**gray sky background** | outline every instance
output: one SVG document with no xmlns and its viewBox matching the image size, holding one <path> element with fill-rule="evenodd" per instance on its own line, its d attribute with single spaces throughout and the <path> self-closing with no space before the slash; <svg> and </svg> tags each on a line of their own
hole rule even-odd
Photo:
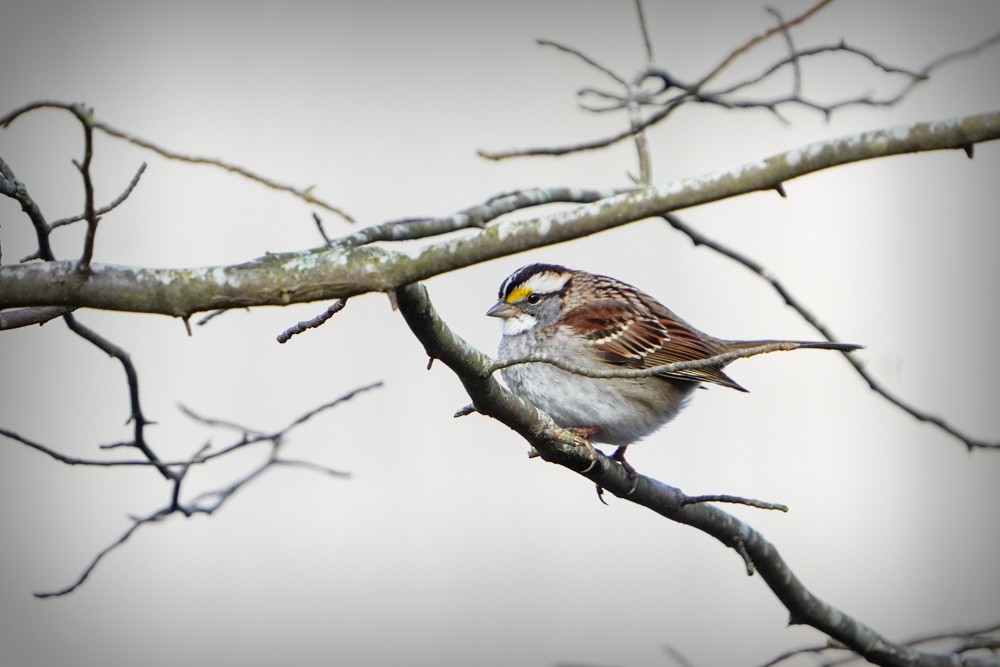
<svg viewBox="0 0 1000 667">
<path fill-rule="evenodd" d="M 582 479 L 525 456 L 526 448 L 506 427 L 481 417 L 451 418 L 467 400 L 455 378 L 441 364 L 426 372 L 423 351 L 383 296 L 356 298 L 327 325 L 278 346 L 273 337 L 326 304 L 230 313 L 187 335 L 181 322 L 161 317 L 85 311 L 79 318 L 129 351 L 139 371 L 150 441 L 165 459 L 188 456 L 208 440 L 221 447 L 234 436 L 192 423 L 176 407 L 271 430 L 352 388 L 381 378 L 386 384 L 295 431 L 287 453 L 353 473 L 346 481 L 292 469 L 272 471 L 211 518 L 171 519 L 143 529 L 66 599 L 35 600 L 30 593 L 65 586 L 137 516 L 164 504 L 168 491 L 153 471 L 69 468 L 9 441 L 0 442 L 0 663 L 6 665 L 516 665 L 671 666 L 663 647 L 676 647 L 693 665 L 758 664 L 789 647 L 823 642 L 815 630 L 787 626 L 787 613 L 757 577 L 747 577 L 738 556 L 706 536 L 612 497 L 605 508 Z M 179 152 L 222 157 L 280 181 L 306 186 L 367 224 L 405 217 L 450 213 L 512 188 L 555 185 L 621 186 L 636 165 L 630 145 L 569 157 L 487 163 L 474 151 L 575 142 L 619 132 L 623 117 L 579 112 L 574 91 L 607 81 L 570 56 L 534 45 L 540 36 L 571 44 L 628 76 L 644 62 L 632 5 L 624 2 L 71 3 L 7 0 L 0 18 L 0 114 L 37 98 L 87 102 L 100 119 Z M 692 493 L 731 493 L 787 503 L 789 514 L 732 509 L 772 541 L 812 592 L 895 639 L 1000 619 L 999 454 L 967 452 L 960 442 L 895 410 L 872 393 L 837 354 L 804 352 L 737 362 L 730 373 L 752 393 L 704 390 L 679 419 L 629 452 L 638 470 Z M 893 391 L 980 439 L 1000 437 L 1000 357 L 995 350 L 1000 146 L 987 144 L 970 161 L 960 152 L 898 157 L 818 173 L 786 184 L 788 199 L 764 192 L 683 212 L 684 220 L 764 263 L 844 339 L 864 344 L 867 367 Z M 95 261 L 145 266 L 214 266 L 319 244 L 309 206 L 210 167 L 183 166 L 99 135 L 93 169 L 100 202 L 117 197 L 142 160 L 150 165 L 131 199 L 100 223 Z M 554 261 L 638 283 L 701 329 L 731 338 L 816 336 L 761 280 L 653 220 L 601 235 L 496 261 L 428 281 L 440 313 L 470 342 L 492 353 L 500 328 L 484 315 L 502 278 L 528 261 Z M 786 125 L 766 113 L 689 107 L 650 133 L 657 183 L 725 169 L 831 136 L 999 108 L 1000 48 L 943 68 L 898 108 L 845 110 L 830 121 L 793 109 Z M 74 456 L 98 456 L 98 444 L 127 439 L 127 397 L 120 366 L 55 323 L 0 336 L 0 425 Z M 846 40 L 900 66 L 916 68 L 1000 31 L 1000 3 L 839 1 L 796 31 L 799 46 Z M 682 80 L 694 80 L 773 20 L 754 2 L 646 3 L 657 61 Z M 80 131 L 69 115 L 43 110 L 0 132 L 0 152 L 52 220 L 80 211 Z M 805 91 L 820 100 L 894 91 L 901 83 L 851 58 L 830 56 L 804 69 Z M 0 201 L 2 256 L 9 263 L 33 251 L 31 228 L 14 202 Z M 250 452 L 236 462 L 191 473 L 191 496 L 255 464 Z M 783 52 L 780 40 L 752 53 L 726 80 L 737 81 Z M 57 255 L 78 256 L 82 229 L 57 234 Z M 348 233 L 348 226 L 325 214 L 329 234 Z M 807 4 L 784 1 L 776 5 L 790 17 Z"/>
</svg>

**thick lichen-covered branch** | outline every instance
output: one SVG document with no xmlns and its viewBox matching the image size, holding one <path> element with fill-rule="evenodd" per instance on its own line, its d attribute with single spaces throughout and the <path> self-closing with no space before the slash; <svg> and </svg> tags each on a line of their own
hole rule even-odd
<svg viewBox="0 0 1000 667">
<path fill-rule="evenodd" d="M 974 144 L 1000 138 L 1000 111 L 968 117 L 873 131 L 816 143 L 729 170 L 654 186 L 637 192 L 620 194 L 537 218 L 493 221 L 482 229 L 467 230 L 458 238 L 433 242 L 416 249 L 400 250 L 369 244 L 339 243 L 306 251 L 272 254 L 238 265 L 172 269 L 91 264 L 87 275 L 74 271 L 74 262 L 54 261 L 0 267 L 0 308 L 39 306 L 89 307 L 123 311 L 157 313 L 185 317 L 197 312 L 249 306 L 277 305 L 342 298 L 369 292 L 388 291 L 396 287 L 492 259 L 593 234 L 642 219 L 751 192 L 765 190 L 781 190 L 786 181 L 830 167 L 892 155 L 944 149 L 963 149 L 970 153 Z"/>
<path fill-rule="evenodd" d="M 621 498 L 650 509 L 671 520 L 697 528 L 737 551 L 747 564 L 749 572 L 757 572 L 789 612 L 791 623 L 812 626 L 875 664 L 893 666 L 985 665 L 994 663 L 972 656 L 941 655 L 923 652 L 912 647 L 892 642 L 871 628 L 815 596 L 796 576 L 775 547 L 757 531 L 735 517 L 705 502 L 695 502 L 679 489 L 642 475 L 630 480 L 620 465 L 601 455 L 592 463 L 586 449 L 574 435 L 556 427 L 548 416 L 504 389 L 492 376 L 491 360 L 454 333 L 437 314 L 423 285 L 413 283 L 396 290 L 396 301 L 403 317 L 430 357 L 441 361 L 453 371 L 466 389 L 477 411 L 496 419 L 517 432 L 546 460 L 575 471 Z"/>
</svg>

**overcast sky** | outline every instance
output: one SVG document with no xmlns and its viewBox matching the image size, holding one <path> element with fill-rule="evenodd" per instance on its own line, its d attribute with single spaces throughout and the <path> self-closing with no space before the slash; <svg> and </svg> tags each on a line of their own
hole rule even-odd
<svg viewBox="0 0 1000 667">
<path fill-rule="evenodd" d="M 601 506 L 589 482 L 525 455 L 527 447 L 507 427 L 482 417 L 451 418 L 469 400 L 445 366 L 426 371 L 423 351 L 383 295 L 356 298 L 327 325 L 278 346 L 277 333 L 324 310 L 324 303 L 229 313 L 187 335 L 182 322 L 163 317 L 81 311 L 79 319 L 128 350 L 138 368 L 151 445 L 166 459 L 188 457 L 207 442 L 222 447 L 239 436 L 191 422 L 176 406 L 268 431 L 361 384 L 386 383 L 293 432 L 288 454 L 352 473 L 346 480 L 289 468 L 271 471 L 214 515 L 147 526 L 101 563 L 83 587 L 64 599 L 36 600 L 31 593 L 65 586 L 137 516 L 162 506 L 170 491 L 152 470 L 69 468 L 7 439 L 0 446 L 0 665 L 494 665 L 670 666 L 669 645 L 695 665 L 758 664 L 790 647 L 824 642 L 815 630 L 787 626 L 787 613 L 758 577 L 748 577 L 738 556 L 709 537 L 615 498 Z M 572 157 L 487 162 L 474 151 L 579 142 L 619 132 L 624 118 L 580 112 L 575 92 L 609 82 L 571 56 L 534 44 L 539 37 L 574 45 L 629 78 L 645 61 L 632 3 L 604 1 L 490 2 L 170 3 L 6 1 L 0 19 L 0 114 L 37 98 L 87 102 L 102 121 L 179 152 L 217 157 L 315 192 L 365 224 L 454 212 L 502 191 L 535 186 L 625 186 L 637 162 L 629 144 Z M 677 420 L 629 452 L 639 471 L 693 493 L 732 493 L 788 504 L 789 514 L 731 510 L 765 534 L 813 593 L 895 639 L 1000 619 L 999 454 L 977 451 L 881 401 L 834 353 L 800 352 L 736 362 L 729 373 L 752 393 L 704 390 Z M 763 192 L 681 213 L 685 221 L 763 263 L 843 339 L 867 345 L 860 357 L 887 388 L 976 438 L 1000 440 L 1000 355 L 996 350 L 1000 144 L 985 144 L 970 161 L 959 151 L 898 157 L 821 172 L 786 184 L 787 199 Z M 149 167 L 131 198 L 101 222 L 94 261 L 140 266 L 182 267 L 227 264 L 321 244 L 309 205 L 218 170 L 176 163 L 98 135 L 93 170 L 100 203 L 117 197 L 143 160 Z M 461 335 L 486 352 L 495 350 L 500 327 L 484 313 L 504 276 L 529 261 L 559 262 L 633 281 L 705 331 L 726 338 L 816 337 L 764 281 L 653 220 L 435 278 L 427 283 L 438 310 Z M 817 113 L 789 109 L 786 124 L 765 112 L 688 107 L 649 133 L 656 183 L 722 170 L 832 136 L 1000 109 L 1000 47 L 940 69 L 897 108 L 845 110 L 826 123 Z M 128 403 L 121 367 L 57 323 L 0 334 L 0 425 L 73 456 L 100 457 L 99 445 L 129 438 Z M 846 40 L 896 65 L 915 68 L 1000 32 L 1000 3 L 838 1 L 794 33 L 800 47 Z M 756 3 L 648 1 L 646 5 L 657 62 L 680 79 L 693 81 L 774 21 Z M 80 131 L 68 114 L 41 110 L 0 131 L 0 152 L 51 220 L 81 211 Z M 803 71 L 805 93 L 821 100 L 896 92 L 903 82 L 842 55 L 819 58 Z M 2 259 L 9 264 L 33 251 L 33 232 L 15 201 L 0 201 Z M 261 450 L 190 475 L 188 499 L 257 464 Z M 783 54 L 781 40 L 753 53 L 725 81 L 737 81 Z M 82 230 L 67 229 L 54 238 L 59 257 L 78 256 Z M 323 212 L 328 234 L 348 234 L 349 225 Z M 808 3 L 782 1 L 775 6 L 791 17 Z M 787 91 L 787 76 L 763 92 Z"/>
</svg>

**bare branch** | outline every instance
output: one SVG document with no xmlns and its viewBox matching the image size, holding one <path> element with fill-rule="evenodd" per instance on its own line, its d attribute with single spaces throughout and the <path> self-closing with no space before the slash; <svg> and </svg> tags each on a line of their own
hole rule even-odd
<svg viewBox="0 0 1000 667">
<path fill-rule="evenodd" d="M 652 183 L 652 164 L 648 139 L 643 124 L 639 99 L 641 95 L 641 79 L 628 86 L 628 109 L 631 128 L 638 159 L 639 169 L 638 184 L 644 187 L 649 187 Z"/>
<path fill-rule="evenodd" d="M 740 264 L 770 284 L 782 299 L 826 340 L 833 342 L 839 341 L 829 327 L 822 323 L 816 315 L 799 300 L 764 266 L 752 259 L 707 237 L 686 224 L 673 214 L 667 214 L 662 217 L 673 227 L 688 236 L 695 245 L 704 246 Z M 963 443 L 970 451 L 974 449 L 1000 449 L 1000 442 L 990 442 L 974 439 L 958 430 L 939 417 L 915 408 L 888 390 L 869 373 L 862 361 L 851 355 L 845 355 L 858 374 L 868 385 L 871 389 L 893 405 L 916 419 L 933 425 Z"/>
<path fill-rule="evenodd" d="M 84 131 L 84 156 L 81 163 L 73 162 L 78 169 L 83 179 L 84 191 L 84 210 L 83 217 L 87 224 L 82 254 L 77 264 L 77 272 L 86 275 L 89 271 L 90 263 L 92 259 L 97 228 L 99 218 L 96 213 L 94 201 L 94 190 L 90 170 L 93 154 L 93 140 L 92 109 L 84 108 L 80 105 L 76 105 L 74 113 L 80 121 Z"/>
<path fill-rule="evenodd" d="M 490 360 L 451 331 L 435 312 L 423 286 L 416 283 L 397 290 L 399 309 L 414 334 L 424 346 L 428 356 L 442 361 L 458 376 L 478 412 L 497 419 L 524 437 L 543 459 L 575 471 L 619 497 L 652 510 L 671 520 L 697 528 L 735 550 L 760 576 L 789 611 L 792 623 L 810 625 L 847 646 L 870 661 L 882 665 L 902 666 L 951 664 L 948 657 L 924 652 L 890 641 L 872 629 L 813 595 L 795 575 L 773 545 L 754 529 L 711 504 L 686 502 L 689 497 L 678 489 L 642 475 L 630 480 L 622 468 L 602 454 L 592 461 L 585 447 L 568 436 L 568 431 L 553 426 L 551 419 L 521 399 L 502 388 L 492 377 Z M 988 664 L 968 657 L 965 664 Z"/>
<path fill-rule="evenodd" d="M 477 154 L 487 159 L 497 160 L 529 156 L 558 156 L 606 147 L 630 137 L 636 137 L 646 129 L 665 120 L 677 107 L 690 102 L 713 104 L 729 109 L 765 109 L 784 122 L 788 122 L 779 109 L 784 106 L 797 105 L 822 113 L 827 119 L 836 111 L 845 107 L 862 105 L 882 107 L 893 106 L 908 96 L 916 85 L 927 80 L 933 70 L 956 59 L 976 54 L 1000 41 L 1000 35 L 995 35 L 972 47 L 944 55 L 931 62 L 918 72 L 884 63 L 872 53 L 843 43 L 802 49 L 795 48 L 790 29 L 809 19 L 831 0 L 822 0 L 798 16 L 786 21 L 775 9 L 767 9 L 779 21 L 776 25 L 732 51 L 711 71 L 693 84 L 683 84 L 649 61 L 635 78 L 636 86 L 624 84 L 625 78 L 595 63 L 595 67 L 606 73 L 622 86 L 623 93 L 614 93 L 587 88 L 579 90 L 579 95 L 596 96 L 612 102 L 605 106 L 580 105 L 586 111 L 601 112 L 628 109 L 630 128 L 604 138 L 566 145 L 497 151 L 479 150 Z M 804 58 L 822 53 L 837 52 L 856 55 L 865 59 L 874 67 L 888 74 L 901 74 L 908 78 L 907 84 L 895 94 L 883 97 L 864 94 L 833 102 L 819 102 L 802 96 L 800 63 Z M 783 35 L 789 50 L 789 55 L 766 68 L 761 74 L 719 90 L 708 90 L 708 84 L 739 57 L 776 34 Z M 792 89 L 789 94 L 768 99 L 742 99 L 730 97 L 733 93 L 764 81 L 786 66 L 793 67 Z M 663 80 L 663 88 L 654 94 L 642 93 L 637 86 L 650 76 Z M 578 49 L 552 44 L 587 61 L 593 62 Z M 659 108 L 643 120 L 639 112 L 648 105 Z M 681 92 L 665 99 L 655 99 L 674 87 Z M 636 3 L 640 24 L 644 25 L 641 3 Z M 647 54 L 652 52 L 647 43 Z"/>
<path fill-rule="evenodd" d="M 178 404 L 178 409 L 186 416 L 193 420 L 208 426 L 228 429 L 237 431 L 243 434 L 244 438 L 255 437 L 266 437 L 265 432 L 250 429 L 247 427 L 228 420 L 206 417 L 199 414 L 187 406 L 182 404 Z"/>
<path fill-rule="evenodd" d="M 322 325 L 334 315 L 345 307 L 347 301 L 346 298 L 341 298 L 336 301 L 321 314 L 309 320 L 301 321 L 292 327 L 287 329 L 277 336 L 277 341 L 282 344 L 287 342 L 290 338 L 311 328 L 316 328 Z"/>
<path fill-rule="evenodd" d="M 320 465 L 310 461 L 291 459 L 277 459 L 273 461 L 273 465 L 280 466 L 303 468 L 309 470 L 331 476 L 341 478 L 348 478 L 352 474 Z"/>
<path fill-rule="evenodd" d="M 139 397 L 138 375 L 129 355 L 123 350 L 98 334 L 91 329 L 79 323 L 73 314 L 67 313 L 63 317 L 68 327 L 75 333 L 118 361 L 125 372 L 129 394 L 130 404 L 130 420 L 133 425 L 133 439 L 130 444 L 139 450 L 157 469 L 166 480 L 173 480 L 176 475 L 162 462 L 145 441 L 145 428 L 148 422 L 143 414 Z"/>
<path fill-rule="evenodd" d="M 606 75 L 617 83 L 624 87 L 628 85 L 626 81 L 612 70 L 600 64 L 596 60 L 577 49 L 548 39 L 544 39 L 540 38 L 535 41 L 539 45 L 552 47 L 558 50 L 575 56 L 590 66 Z"/>
<path fill-rule="evenodd" d="M 931 62 L 922 70 L 922 74 L 926 75 L 938 68 L 954 61 L 972 56 L 977 55 L 984 50 L 1000 43 L 1000 32 L 971 47 L 946 54 Z"/>
<path fill-rule="evenodd" d="M 3 168 L 0 177 L 0 193 L 19 202 L 22 210 L 28 217 L 34 228 L 39 250 L 32 256 L 26 259 L 38 258 L 47 261 L 51 261 L 55 259 L 49 239 L 50 228 L 45 218 L 37 204 L 28 192 L 26 185 L 22 182 L 14 179 L 12 171 L 7 163 L 0 159 Z"/>
<path fill-rule="evenodd" d="M 74 311 L 75 307 L 51 306 L 43 306 L 41 307 L 30 307 L 7 311 L 0 311 L 0 331 L 34 325 L 42 325 L 51 320 Z"/>
<path fill-rule="evenodd" d="M 354 223 L 354 218 L 341 209 L 313 195 L 314 186 L 299 188 L 279 182 L 251 171 L 243 167 L 215 158 L 186 155 L 172 151 L 137 136 L 115 128 L 103 122 L 95 121 L 94 127 L 110 136 L 124 140 L 132 144 L 146 149 L 172 160 L 194 164 L 209 165 L 231 172 L 275 190 L 287 192 L 308 203 L 319 207 L 340 217 L 347 222 Z"/>
<path fill-rule="evenodd" d="M 911 638 L 901 643 L 906 646 L 913 647 L 948 640 L 954 640 L 958 643 L 948 654 L 957 656 L 974 650 L 985 649 L 996 651 L 1000 643 L 1000 638 L 992 636 L 1000 631 L 1000 623 L 991 623 L 981 627 L 931 633 Z M 850 652 L 849 648 L 831 639 L 828 643 L 794 649 L 782 653 L 763 663 L 760 667 L 772 667 L 797 656 L 811 654 L 817 655 L 831 651 Z M 824 667 L 832 667 L 858 661 L 861 657 L 851 654 L 838 659 L 824 661 Z M 963 662 L 951 664 L 970 664 Z"/>
<path fill-rule="evenodd" d="M 49 447 L 45 446 L 8 429 L 0 428 L 0 435 L 20 443 L 67 465 L 97 467 L 156 467 L 157 464 L 146 459 L 89 459 L 69 456 Z M 164 461 L 159 464 L 168 467 L 184 467 L 204 463 L 229 453 L 233 448 L 210 454 L 202 454 L 182 461 Z M 110 450 L 133 445 L 130 441 L 103 445 L 101 449 Z M 240 447 L 253 443 L 247 440 L 240 443 Z M 263 434 L 260 439 L 264 439 Z"/>
<path fill-rule="evenodd" d="M 114 200 L 107 205 L 96 210 L 95 213 L 98 217 L 102 216 L 116 208 L 125 201 L 137 185 L 147 166 L 145 162 L 143 162 L 124 191 Z M 53 229 L 86 219 L 86 214 L 80 214 L 55 221 L 49 226 Z"/>
<path fill-rule="evenodd" d="M 767 7 L 766 11 L 776 18 L 779 26 L 783 26 L 782 34 L 786 43 L 789 54 L 788 59 L 790 60 L 793 71 L 793 75 L 792 96 L 801 96 L 801 70 L 798 53 L 791 35 L 790 28 L 786 23 L 784 18 L 780 11 L 773 7 Z"/>
<path fill-rule="evenodd" d="M 620 105 L 630 107 L 630 129 L 606 139 L 579 143 L 571 146 L 494 151 L 478 150 L 478 154 L 486 159 L 499 160 L 514 157 L 549 155 L 554 156 L 606 147 L 663 120 L 681 103 L 688 98 L 697 99 L 703 87 L 740 56 L 777 33 L 785 33 L 792 27 L 808 19 L 832 0 L 823 0 L 798 16 L 776 26 L 753 38 L 732 52 L 717 66 L 692 86 L 682 86 L 686 92 L 644 121 L 635 114 L 630 105 Z M 610 77 L 627 90 L 629 86 L 624 78 L 598 63 L 578 50 L 546 40 L 538 40 L 539 43 L 546 44 L 575 55 Z M 665 82 L 664 91 L 669 87 L 668 83 L 676 83 L 660 69 L 647 64 L 646 70 L 636 78 L 639 83 L 654 72 Z M 636 6 L 641 26 L 646 26 L 641 4 L 637 2 Z M 652 56 L 652 50 L 647 37 L 647 55 Z M 631 95 L 628 99 L 637 99 Z"/>
<path fill-rule="evenodd" d="M 451 215 L 437 218 L 411 218 L 393 221 L 371 226 L 333 241 L 330 245 L 347 248 L 365 245 L 379 241 L 398 241 L 422 239 L 446 234 L 465 229 L 484 229 L 488 223 L 508 213 L 551 203 L 589 203 L 628 192 L 633 192 L 634 188 L 587 189 L 562 187 L 521 190 L 495 195 L 484 202 L 470 207 Z"/>
<path fill-rule="evenodd" d="M 228 312 L 231 312 L 232 309 L 225 308 L 212 311 L 197 320 L 196 323 L 199 326 L 203 326 L 218 317 Z M 245 307 L 241 310 L 249 311 L 249 308 Z"/>
<path fill-rule="evenodd" d="M 339 216 L 348 222 L 355 222 L 353 218 L 342 210 L 312 195 L 313 186 L 300 188 L 281 183 L 234 164 L 215 158 L 180 154 L 137 136 L 115 128 L 106 123 L 98 121 L 91 116 L 86 123 L 88 127 L 99 130 L 110 136 L 151 151 L 168 159 L 194 164 L 210 165 L 239 175 L 275 190 L 287 192 L 308 203 L 319 207 Z M 50 108 L 67 110 L 79 116 L 80 105 L 48 100 L 41 100 L 19 107 L 0 118 L 0 127 L 6 127 L 20 116 L 37 109 Z"/>
<path fill-rule="evenodd" d="M 642 0 L 635 0 L 635 6 L 640 30 L 643 40 L 647 62 L 652 63 L 654 60 L 654 56 L 652 44 L 644 11 Z"/>
<path fill-rule="evenodd" d="M 707 495 L 690 496 L 684 499 L 684 505 L 700 503 L 715 502 L 745 505 L 759 509 L 774 510 L 787 513 L 789 509 L 787 505 L 726 494 L 705 494 Z"/>
<path fill-rule="evenodd" d="M 160 509 L 144 517 L 132 519 L 132 525 L 116 540 L 99 552 L 83 571 L 77 579 L 69 585 L 61 589 L 34 593 L 35 597 L 41 599 L 64 596 L 74 591 L 83 584 L 101 561 L 111 552 L 125 543 L 141 526 L 151 523 L 159 522 L 171 513 L 168 509 Z"/>
<path fill-rule="evenodd" d="M 277 305 L 342 298 L 369 292 L 387 292 L 398 286 L 492 259 L 593 234 L 638 220 L 751 192 L 775 190 L 790 179 L 830 167 L 880 157 L 931 150 L 954 149 L 1000 138 L 1000 111 L 962 118 L 862 133 L 809 145 L 725 171 L 623 194 L 533 219 L 500 221 L 477 233 L 401 251 L 368 245 L 271 254 L 239 265 L 182 269 L 152 269 L 93 264 L 86 282 L 73 278 L 72 264 L 52 262 L 0 267 L 0 308 L 59 305 L 189 316 L 194 312 L 250 306 Z"/>
<path fill-rule="evenodd" d="M 802 23 L 829 4 L 833 0 L 821 0 L 799 15 L 785 22 L 780 23 L 748 41 L 728 54 L 720 63 L 693 86 L 693 90 L 698 91 L 707 83 L 718 75 L 738 58 L 749 51 L 754 47 L 777 34 L 785 34 L 793 27 Z"/>
<path fill-rule="evenodd" d="M 794 50 L 787 56 L 775 62 L 756 76 L 705 95 L 705 99 L 714 103 L 724 104 L 720 98 L 742 89 L 760 83 L 785 67 L 790 66 L 797 71 L 803 59 L 822 54 L 841 53 L 858 56 L 874 67 L 888 74 L 897 74 L 902 75 L 913 81 L 925 80 L 933 67 L 927 68 L 922 72 L 914 71 L 886 63 L 870 52 L 841 41 L 837 44 L 816 46 L 799 50 Z M 791 95 L 768 102 L 761 102 L 756 104 L 777 104 L 783 102 L 801 100 L 800 75 L 796 77 L 797 84 L 793 86 L 793 90 Z"/>
<path fill-rule="evenodd" d="M 313 212 L 312 215 L 315 224 L 320 234 L 323 239 L 326 246 L 332 246 L 332 242 L 326 233 L 323 225 L 322 220 L 317 213 Z"/>
<path fill-rule="evenodd" d="M 306 469 L 341 478 L 349 477 L 348 473 L 307 461 L 281 458 L 280 451 L 283 441 L 292 430 L 319 414 L 339 405 L 364 392 L 382 386 L 380 381 L 349 391 L 341 396 L 295 418 L 280 430 L 268 434 L 221 420 L 207 419 L 185 409 L 188 415 L 209 425 L 236 429 L 244 434 L 241 441 L 210 454 L 208 444 L 202 447 L 186 461 L 175 463 L 158 463 L 156 467 L 173 466 L 180 469 L 171 475 L 169 500 L 166 505 L 143 517 L 133 518 L 131 526 L 117 539 L 99 552 L 70 585 L 57 590 L 34 593 L 37 598 L 59 597 L 71 593 L 83 584 L 101 561 L 110 553 L 127 542 L 141 526 L 161 521 L 172 514 L 179 513 L 185 516 L 214 513 L 239 491 L 257 479 L 272 467 L 290 467 Z M 190 467 L 224 455 L 252 443 L 267 441 L 271 446 L 266 458 L 248 473 L 219 488 L 202 492 L 186 503 L 181 500 L 181 486 Z M 68 457 L 4 429 L 0 429 L 0 434 L 15 440 L 68 464 L 107 465 L 152 465 L 153 461 L 143 462 L 131 461 L 103 462 L 85 461 Z M 258 434 L 253 438 L 247 438 L 248 432 Z"/>
<path fill-rule="evenodd" d="M 207 447 L 203 447 L 194 455 L 188 459 L 177 461 L 164 461 L 144 459 L 89 459 L 69 456 L 10 430 L 0 427 L 0 435 L 20 443 L 67 465 L 101 467 L 143 467 L 188 468 L 193 465 L 206 463 L 240 449 L 262 442 L 269 442 L 283 437 L 293 428 L 322 412 L 332 408 L 362 392 L 382 386 L 380 381 L 359 388 L 312 410 L 299 417 L 278 431 L 270 433 L 253 429 L 230 421 L 201 416 L 186 406 L 179 406 L 180 410 L 190 418 L 211 427 L 235 430 L 242 434 L 241 439 L 227 446 L 211 452 Z M 132 441 L 102 445 L 105 450 L 134 446 Z M 178 474 L 172 473 L 171 481 L 176 480 Z"/>
</svg>

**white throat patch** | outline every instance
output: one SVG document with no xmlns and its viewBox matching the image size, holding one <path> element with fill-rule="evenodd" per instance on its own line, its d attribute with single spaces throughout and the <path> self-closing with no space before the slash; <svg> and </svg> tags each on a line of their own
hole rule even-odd
<svg viewBox="0 0 1000 667">
<path fill-rule="evenodd" d="M 503 319 L 502 326 L 503 335 L 508 336 L 514 336 L 522 333 L 534 327 L 537 322 L 536 318 L 526 313 L 521 312 L 515 316 Z"/>
</svg>

